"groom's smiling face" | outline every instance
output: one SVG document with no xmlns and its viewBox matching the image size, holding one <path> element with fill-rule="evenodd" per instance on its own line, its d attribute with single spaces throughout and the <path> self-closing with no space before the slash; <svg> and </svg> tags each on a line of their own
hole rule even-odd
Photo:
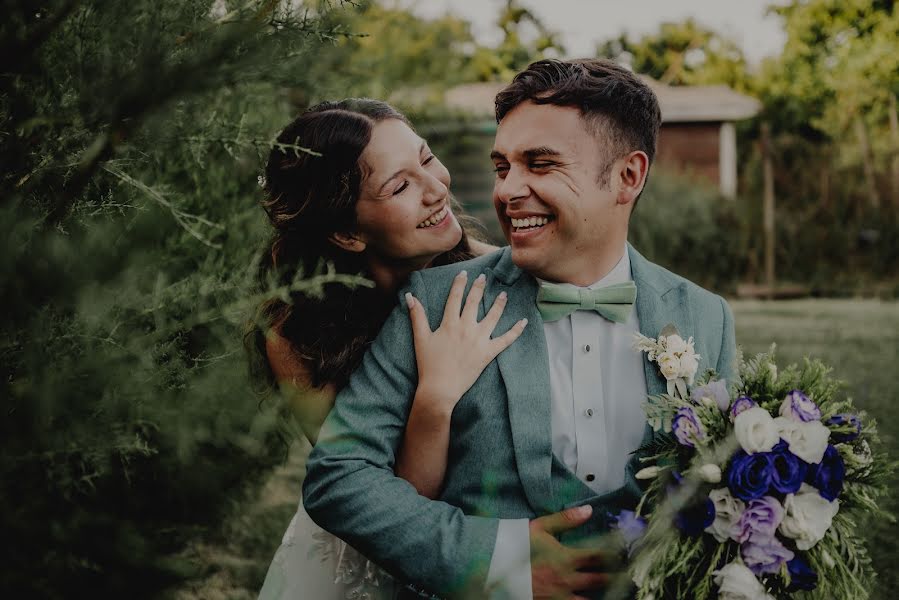
<svg viewBox="0 0 899 600">
<path fill-rule="evenodd" d="M 516 265 L 536 276 L 551 281 L 588 285 L 600 279 L 617 261 L 625 244 L 631 202 L 627 193 L 622 194 L 621 170 L 626 159 L 611 160 L 602 144 L 576 108 L 551 105 L 538 105 L 528 101 L 516 106 L 499 123 L 492 157 L 496 173 L 493 200 L 502 229 L 512 248 L 512 258 Z M 605 164 L 612 167 L 606 174 Z"/>
</svg>

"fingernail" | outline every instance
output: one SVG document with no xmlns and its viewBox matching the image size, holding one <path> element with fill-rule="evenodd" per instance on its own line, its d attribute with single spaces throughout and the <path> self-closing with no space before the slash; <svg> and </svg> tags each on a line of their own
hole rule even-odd
<svg viewBox="0 0 899 600">
<path fill-rule="evenodd" d="M 476 278 L 476 282 L 481 283 L 483 283 L 484 282 L 486 278 L 484 274 L 482 273 Z"/>
<path fill-rule="evenodd" d="M 583 505 L 578 507 L 577 508 L 577 515 L 580 517 L 589 517 L 592 513 L 592 505 Z"/>
<path fill-rule="evenodd" d="M 406 292 L 405 294 L 405 298 L 407 303 L 408 308 L 410 309 L 413 307 L 414 301 L 412 294 L 410 292 Z"/>
<path fill-rule="evenodd" d="M 519 320 L 519 322 L 523 328 L 524 327 L 528 324 L 528 319 L 526 318 Z"/>
<path fill-rule="evenodd" d="M 463 270 L 459 272 L 456 277 L 459 278 L 466 278 L 467 276 L 467 271 Z"/>
<path fill-rule="evenodd" d="M 502 292 L 498 295 L 498 299 L 500 300 L 504 300 L 507 298 L 507 294 L 506 292 Z"/>
</svg>

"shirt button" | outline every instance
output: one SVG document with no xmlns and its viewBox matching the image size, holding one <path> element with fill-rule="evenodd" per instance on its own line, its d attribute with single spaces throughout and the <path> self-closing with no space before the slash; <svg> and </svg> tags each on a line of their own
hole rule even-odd
<svg viewBox="0 0 899 600">
<path fill-rule="evenodd" d="M 587 345 L 584 345 L 583 349 L 585 353 L 589 353 L 591 351 L 591 347 L 589 344 L 585 344 Z"/>
<path fill-rule="evenodd" d="M 591 473 L 590 473 L 586 475 L 585 480 L 589 482 L 591 482 L 595 480 L 595 475 Z"/>
<path fill-rule="evenodd" d="M 592 417 L 594 413 L 593 409 L 591 408 L 587 408 L 584 412 L 585 416 L 590 417 Z"/>
</svg>

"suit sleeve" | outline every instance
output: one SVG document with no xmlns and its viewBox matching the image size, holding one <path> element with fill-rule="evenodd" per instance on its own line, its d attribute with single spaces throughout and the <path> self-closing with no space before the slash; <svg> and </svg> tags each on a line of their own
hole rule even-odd
<svg viewBox="0 0 899 600">
<path fill-rule="evenodd" d="M 737 354 L 735 338 L 735 331 L 733 314 L 728 304 L 724 299 L 719 297 L 723 314 L 721 347 L 720 347 L 716 369 L 719 378 L 726 379 L 728 383 L 735 382 L 738 376 Z"/>
<path fill-rule="evenodd" d="M 421 497 L 410 483 L 394 475 L 393 469 L 417 383 L 417 376 L 410 319 L 403 303 L 393 311 L 346 388 L 340 392 L 309 459 L 303 490 L 305 508 L 313 520 L 401 579 L 422 585 L 429 591 L 443 595 L 483 589 L 497 533 L 498 519 L 464 515 L 458 507 Z M 421 278 L 416 272 L 412 281 L 412 293 L 419 298 L 427 297 Z"/>
</svg>

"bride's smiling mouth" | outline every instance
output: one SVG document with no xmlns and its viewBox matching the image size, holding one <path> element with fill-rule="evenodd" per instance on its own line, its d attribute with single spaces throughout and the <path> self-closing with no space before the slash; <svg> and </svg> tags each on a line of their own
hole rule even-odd
<svg viewBox="0 0 899 600">
<path fill-rule="evenodd" d="M 421 229 L 434 227 L 443 223 L 450 212 L 447 204 L 442 207 L 442 208 L 433 214 L 426 220 L 418 224 L 416 228 Z"/>
</svg>

